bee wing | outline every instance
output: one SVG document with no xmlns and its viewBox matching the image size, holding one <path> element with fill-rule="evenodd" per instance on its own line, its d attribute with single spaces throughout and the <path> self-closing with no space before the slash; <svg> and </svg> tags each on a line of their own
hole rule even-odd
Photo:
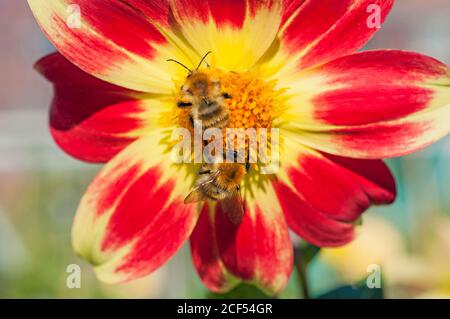
<svg viewBox="0 0 450 319">
<path fill-rule="evenodd" d="M 194 187 L 192 191 L 188 194 L 184 200 L 185 205 L 186 204 L 193 203 L 206 200 L 207 198 L 201 190 L 202 189 L 200 188 L 209 183 L 212 183 L 214 179 L 217 174 L 213 174 L 209 179 L 202 183 Z"/>
<path fill-rule="evenodd" d="M 227 197 L 220 201 L 221 206 L 223 211 L 227 216 L 232 223 L 236 225 L 241 224 L 244 213 L 244 203 L 241 196 L 239 190 L 232 195 Z"/>
<path fill-rule="evenodd" d="M 185 205 L 186 204 L 193 203 L 206 200 L 208 199 L 201 190 L 201 188 L 208 184 L 213 182 L 216 177 L 220 174 L 220 170 L 218 170 L 209 176 L 207 180 L 201 183 L 194 187 L 192 191 L 188 194 L 184 200 Z M 202 168 L 199 173 L 201 175 L 206 174 L 210 174 L 211 170 Z"/>
<path fill-rule="evenodd" d="M 186 197 L 184 200 L 184 204 L 194 203 L 197 202 L 201 201 L 206 200 L 205 196 L 204 195 L 200 190 L 200 186 L 196 186 Z"/>
</svg>

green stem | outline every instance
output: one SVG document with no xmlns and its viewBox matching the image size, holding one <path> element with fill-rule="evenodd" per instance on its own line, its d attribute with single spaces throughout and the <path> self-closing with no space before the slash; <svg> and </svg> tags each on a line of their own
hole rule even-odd
<svg viewBox="0 0 450 319">
<path fill-rule="evenodd" d="M 295 248 L 294 251 L 294 262 L 295 266 L 298 276 L 300 285 L 302 292 L 302 297 L 305 299 L 310 299 L 309 286 L 307 276 L 307 267 L 305 259 L 300 248 Z"/>
</svg>

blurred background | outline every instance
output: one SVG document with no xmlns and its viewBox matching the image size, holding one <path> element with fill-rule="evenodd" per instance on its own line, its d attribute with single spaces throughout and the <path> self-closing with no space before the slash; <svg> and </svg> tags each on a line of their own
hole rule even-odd
<svg viewBox="0 0 450 319">
<path fill-rule="evenodd" d="M 188 247 L 184 247 L 166 266 L 151 276 L 126 285 L 112 286 L 99 283 L 95 278 L 90 267 L 73 254 L 70 242 L 70 230 L 75 209 L 82 194 L 99 167 L 77 161 L 63 154 L 52 141 L 47 128 L 47 113 L 52 94 L 51 86 L 31 68 L 37 59 L 53 50 L 37 26 L 25 1 L 0 0 L 0 225 L 0 298 L 26 297 L 31 298 L 120 298 L 203 298 L 208 294 L 193 271 Z M 450 297 L 450 136 L 425 150 L 412 156 L 387 161 L 397 178 L 399 193 L 396 204 L 386 207 L 374 207 L 366 214 L 357 240 L 344 248 L 322 250 L 308 268 L 312 296 L 316 296 L 343 284 L 353 284 L 367 276 L 368 264 L 379 264 L 382 268 L 384 290 L 388 298 L 402 297 L 411 298 Z M 450 65 L 450 0 L 398 0 L 389 20 L 366 48 L 394 48 L 423 52 Z M 71 264 L 79 264 L 82 269 L 81 289 L 70 289 L 66 287 L 67 267 Z M 288 287 L 280 297 L 297 298 L 299 294 L 294 274 Z"/>
</svg>

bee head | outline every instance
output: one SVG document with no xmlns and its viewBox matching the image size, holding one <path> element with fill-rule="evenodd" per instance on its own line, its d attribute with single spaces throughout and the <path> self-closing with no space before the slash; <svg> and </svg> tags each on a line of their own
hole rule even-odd
<svg viewBox="0 0 450 319">
<path fill-rule="evenodd" d="M 187 94 L 200 97 L 207 96 L 211 88 L 211 83 L 209 75 L 202 72 L 197 71 L 193 71 L 187 79 L 185 83 L 182 87 L 182 91 Z"/>
</svg>

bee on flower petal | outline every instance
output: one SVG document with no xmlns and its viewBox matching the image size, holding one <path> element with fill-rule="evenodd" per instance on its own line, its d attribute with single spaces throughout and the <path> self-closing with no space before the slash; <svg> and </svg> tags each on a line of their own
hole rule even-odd
<svg viewBox="0 0 450 319">
<path fill-rule="evenodd" d="M 200 66 L 211 52 L 207 52 L 195 70 L 191 70 L 181 63 L 172 59 L 166 60 L 179 64 L 188 70 L 189 74 L 181 88 L 177 105 L 180 108 L 190 108 L 190 121 L 193 127 L 195 120 L 202 121 L 204 129 L 215 127 L 220 129 L 227 127 L 229 120 L 229 113 L 224 100 L 231 97 L 222 91 L 221 83 L 211 75 L 203 71 L 199 71 Z"/>
<path fill-rule="evenodd" d="M 244 213 L 244 204 L 240 193 L 241 183 L 250 169 L 250 162 L 245 163 L 222 163 L 204 164 L 200 170 L 198 178 L 193 189 L 184 200 L 185 204 L 208 200 L 218 201 L 222 206 L 223 210 L 233 224 L 239 224 L 242 220 Z"/>
</svg>

